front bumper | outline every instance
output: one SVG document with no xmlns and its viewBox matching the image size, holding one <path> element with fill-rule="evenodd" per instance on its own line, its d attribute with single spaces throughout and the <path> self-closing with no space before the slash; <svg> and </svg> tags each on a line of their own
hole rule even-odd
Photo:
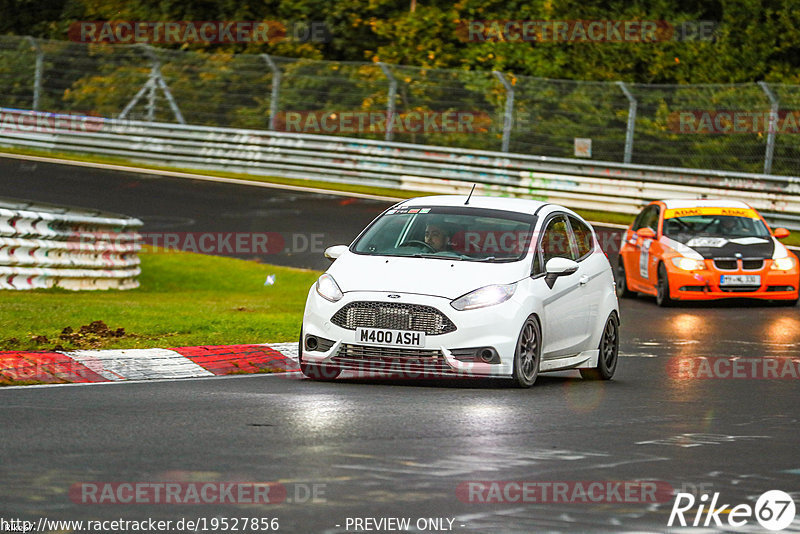
<svg viewBox="0 0 800 534">
<path fill-rule="evenodd" d="M 676 267 L 668 268 L 668 273 L 671 298 L 679 300 L 711 300 L 731 298 L 748 298 L 774 300 L 794 300 L 798 298 L 798 287 L 800 283 L 800 276 L 796 267 L 788 271 L 779 271 L 771 270 L 768 266 L 758 271 L 747 270 L 723 271 L 713 268 L 708 268 L 701 271 L 687 271 L 681 270 Z M 725 275 L 759 275 L 761 282 L 758 286 L 720 286 L 720 278 Z"/>
<path fill-rule="evenodd" d="M 348 292 L 340 301 L 333 303 L 321 298 L 312 287 L 307 300 L 303 321 L 303 338 L 311 335 L 333 341 L 330 347 L 323 346 L 326 350 L 308 350 L 304 345 L 301 351 L 302 363 L 322 365 L 359 372 L 388 374 L 416 378 L 431 376 L 510 377 L 513 373 L 513 361 L 517 337 L 525 318 L 520 305 L 513 297 L 504 303 L 476 310 L 458 311 L 451 307 L 449 299 L 427 295 L 401 294 L 399 299 L 389 300 L 386 292 Z M 426 334 L 424 348 L 398 348 L 360 342 L 356 339 L 356 330 L 341 327 L 331 321 L 335 313 L 348 304 L 363 301 L 384 302 L 388 305 L 399 303 L 413 305 L 431 306 L 446 316 L 456 327 L 454 331 L 441 334 Z M 489 347 L 496 351 L 495 363 L 485 363 L 481 361 L 463 361 L 456 356 L 464 353 L 458 349 Z"/>
</svg>

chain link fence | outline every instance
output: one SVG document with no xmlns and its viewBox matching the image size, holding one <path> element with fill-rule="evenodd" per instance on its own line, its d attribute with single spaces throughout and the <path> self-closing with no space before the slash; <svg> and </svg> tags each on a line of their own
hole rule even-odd
<svg viewBox="0 0 800 534">
<path fill-rule="evenodd" d="M 581 157 L 604 161 L 800 176 L 800 86 L 775 84 L 657 85 L 553 80 L 493 72 L 419 68 L 376 63 L 320 61 L 270 56 L 263 54 L 202 53 L 134 45 L 102 45 L 0 35 L 0 107 L 151 121 L 315 133 L 566 158 Z"/>
</svg>

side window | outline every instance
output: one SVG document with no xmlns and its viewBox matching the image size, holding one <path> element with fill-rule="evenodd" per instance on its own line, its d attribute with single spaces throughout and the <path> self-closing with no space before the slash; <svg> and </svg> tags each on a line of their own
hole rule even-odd
<svg viewBox="0 0 800 534">
<path fill-rule="evenodd" d="M 531 275 L 534 276 L 545 273 L 541 260 L 541 250 L 537 249 L 533 259 L 533 263 L 531 271 Z"/>
<path fill-rule="evenodd" d="M 636 217 L 633 224 L 632 229 L 634 232 L 641 228 L 642 226 L 642 221 L 645 215 L 649 208 L 644 208 Z"/>
<path fill-rule="evenodd" d="M 657 231 L 659 216 L 659 207 L 656 205 L 651 205 L 644 210 L 639 218 L 637 218 L 637 225 L 634 229 L 634 231 L 641 228 L 650 227 L 655 233 Z"/>
<path fill-rule="evenodd" d="M 574 259 L 567 226 L 566 221 L 563 217 L 557 216 L 549 221 L 542 235 L 540 246 L 542 253 L 542 259 L 545 267 L 547 262 L 554 257 L 561 257 L 569 259 Z"/>
<path fill-rule="evenodd" d="M 658 206 L 652 206 L 650 211 L 649 216 L 645 224 L 655 232 L 657 232 L 658 227 L 659 215 L 659 210 Z"/>
<path fill-rule="evenodd" d="M 569 215 L 569 221 L 578 249 L 578 258 L 581 259 L 590 254 L 594 248 L 594 242 L 591 230 L 588 226 L 576 218 Z"/>
<path fill-rule="evenodd" d="M 657 231 L 659 215 L 659 209 L 657 205 L 651 205 L 644 209 L 636 219 L 633 230 L 635 231 L 645 227 L 650 227 L 653 231 Z"/>
</svg>

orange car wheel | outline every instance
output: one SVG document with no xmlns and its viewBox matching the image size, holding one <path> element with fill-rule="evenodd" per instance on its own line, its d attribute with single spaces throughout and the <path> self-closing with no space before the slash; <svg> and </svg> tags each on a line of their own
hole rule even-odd
<svg viewBox="0 0 800 534">
<path fill-rule="evenodd" d="M 669 280 L 666 269 L 663 263 L 660 263 L 658 267 L 657 276 L 658 276 L 657 283 L 657 290 L 656 301 L 658 306 L 665 307 L 673 306 L 674 301 L 670 296 Z"/>
</svg>

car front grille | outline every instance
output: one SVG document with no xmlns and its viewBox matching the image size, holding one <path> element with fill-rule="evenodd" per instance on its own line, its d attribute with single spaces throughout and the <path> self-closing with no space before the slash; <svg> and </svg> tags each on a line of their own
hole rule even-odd
<svg viewBox="0 0 800 534">
<path fill-rule="evenodd" d="M 428 374 L 443 375 L 454 373 L 453 369 L 449 366 L 440 350 L 424 349 L 404 349 L 389 347 L 373 346 L 350 344 L 343 344 L 331 361 L 335 366 L 344 369 L 376 372 L 408 376 Z"/>
<path fill-rule="evenodd" d="M 764 260 L 761 258 L 746 258 L 742 259 L 732 258 L 714 258 L 713 260 L 716 268 L 722 270 L 727 270 L 732 271 L 740 269 L 753 271 L 762 269 L 764 265 Z"/>
<path fill-rule="evenodd" d="M 738 266 L 737 258 L 714 258 L 714 264 L 717 269 L 724 270 L 737 270 Z"/>
<path fill-rule="evenodd" d="M 381 328 L 397 330 L 406 330 L 421 331 L 428 335 L 437 335 L 455 331 L 456 327 L 450 319 L 437 309 L 431 306 L 411 304 L 370 301 L 361 301 L 347 304 L 335 313 L 331 319 L 332 323 L 343 328 L 354 330 L 359 327 L 368 328 Z"/>
<path fill-rule="evenodd" d="M 760 258 L 746 258 L 742 260 L 742 268 L 745 270 L 761 270 L 764 264 L 764 260 Z"/>
</svg>

